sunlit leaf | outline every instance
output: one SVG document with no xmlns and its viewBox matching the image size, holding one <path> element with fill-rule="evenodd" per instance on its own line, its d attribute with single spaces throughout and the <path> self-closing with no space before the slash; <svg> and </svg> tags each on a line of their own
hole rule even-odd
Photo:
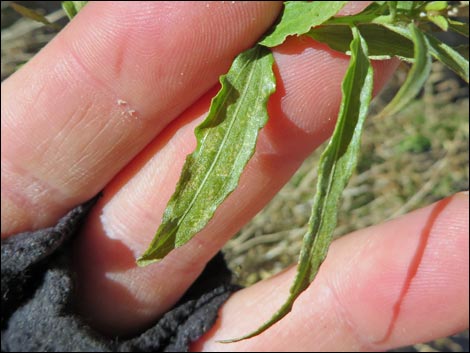
<svg viewBox="0 0 470 353">
<path fill-rule="evenodd" d="M 460 22 L 458 21 L 450 20 L 448 21 L 449 25 L 449 29 L 455 32 L 463 35 L 467 37 L 469 37 L 469 24 L 467 23 Z"/>
<path fill-rule="evenodd" d="M 397 9 L 399 10 L 408 11 L 412 11 L 417 9 L 423 6 L 426 2 L 427 1 L 397 1 Z"/>
<path fill-rule="evenodd" d="M 187 157 L 178 185 L 165 210 L 162 223 L 148 249 L 138 260 L 138 264 L 142 266 L 161 259 L 175 248 L 183 245 L 187 242 L 208 223 L 217 208 L 236 187 L 243 169 L 254 152 L 258 133 L 267 121 L 268 117 L 266 104 L 268 99 L 275 89 L 275 78 L 272 70 L 273 58 L 270 50 L 261 46 L 245 51 L 236 58 L 229 72 L 221 78 L 222 88 L 212 102 L 208 117 L 194 130 L 198 143 L 196 150 Z"/>
<path fill-rule="evenodd" d="M 433 16 L 428 16 L 428 19 L 441 29 L 444 31 L 447 31 L 449 27 L 449 24 L 447 20 L 444 16 L 440 15 L 431 15 Z"/>
<path fill-rule="evenodd" d="M 427 39 L 430 46 L 430 51 L 433 56 L 457 74 L 468 83 L 469 81 L 469 64 L 468 60 L 457 51 L 451 47 L 440 41 L 434 37 L 430 35 L 425 33 Z"/>
<path fill-rule="evenodd" d="M 270 327 L 289 313 L 296 299 L 314 279 L 326 255 L 336 223 L 338 204 L 341 194 L 356 166 L 362 130 L 370 102 L 373 83 L 373 74 L 369 59 L 388 59 L 396 57 L 413 63 L 408 77 L 396 96 L 386 108 L 383 114 L 391 114 L 402 108 L 419 93 L 430 71 L 432 55 L 468 82 L 468 53 L 452 48 L 425 32 L 431 28 L 428 19 L 445 30 L 449 29 L 468 36 L 468 25 L 448 19 L 444 13 L 447 2 L 403 1 L 376 1 L 357 15 L 334 17 L 346 2 L 304 2 L 286 2 L 279 20 L 257 46 L 239 55 L 227 75 L 221 77 L 222 88 L 212 102 L 208 118 L 194 130 L 198 142 L 196 151 L 187 157 L 178 185 L 165 210 L 161 224 L 149 248 L 137 261 L 142 266 L 160 260 L 172 250 L 184 244 L 205 227 L 219 206 L 236 187 L 243 170 L 254 151 L 259 131 L 267 121 L 266 102 L 276 87 L 272 70 L 273 58 L 270 50 L 261 46 L 278 46 L 289 36 L 306 34 L 334 49 L 351 55 L 350 63 L 342 84 L 342 102 L 334 133 L 320 160 L 317 187 L 307 233 L 304 238 L 296 276 L 287 301 L 269 320 L 255 331 L 241 338 L 224 341 L 231 342 L 255 336 Z"/>
<path fill-rule="evenodd" d="M 431 1 L 426 4 L 424 8 L 427 11 L 440 11 L 445 10 L 448 6 L 448 2 L 446 1 Z"/>
<path fill-rule="evenodd" d="M 320 25 L 333 16 L 348 2 L 346 1 L 286 1 L 283 12 L 278 23 L 273 28 L 272 32 L 268 33 L 260 42 L 259 44 L 269 47 L 273 47 L 283 43 L 287 36 L 296 35 L 301 35 L 308 32 L 311 28 Z"/>
<path fill-rule="evenodd" d="M 412 101 L 419 93 L 429 75 L 431 68 L 431 58 L 429 54 L 427 41 L 423 33 L 414 25 L 410 23 L 410 32 L 411 32 L 414 45 L 414 64 L 413 64 L 405 82 L 392 100 L 384 109 L 380 115 L 392 115 L 399 111 Z"/>
<path fill-rule="evenodd" d="M 80 10 L 89 2 L 87 1 L 62 1 L 62 7 L 67 16 L 68 16 L 70 20 L 77 15 Z"/>
<path fill-rule="evenodd" d="M 255 331 L 241 338 L 223 341 L 224 342 L 233 342 L 252 337 L 257 335 L 276 323 L 291 311 L 294 301 L 308 286 L 314 279 L 331 243 L 333 231 L 336 225 L 338 204 L 340 197 L 354 170 L 357 163 L 361 135 L 371 98 L 373 85 L 373 71 L 368 58 L 367 46 L 356 27 L 353 32 L 354 39 L 351 43 L 351 56 L 350 63 L 342 84 L 342 100 L 339 115 L 333 135 L 320 160 L 318 170 L 318 181 L 307 232 L 303 241 L 296 277 L 290 290 L 290 294 L 286 302 L 274 315 L 271 319 Z"/>
</svg>

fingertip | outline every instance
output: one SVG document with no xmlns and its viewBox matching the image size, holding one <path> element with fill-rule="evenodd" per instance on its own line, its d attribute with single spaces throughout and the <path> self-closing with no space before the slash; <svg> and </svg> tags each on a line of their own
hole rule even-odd
<svg viewBox="0 0 470 353">
<path fill-rule="evenodd" d="M 216 326 L 194 346 L 199 350 L 259 351 L 273 347 L 277 349 L 335 351 L 380 351 L 430 340 L 452 334 L 468 327 L 468 195 L 461 193 L 386 223 L 358 231 L 333 243 L 317 278 L 297 300 L 292 311 L 288 316 L 260 335 L 248 340 L 227 345 L 216 344 L 217 339 L 240 336 L 257 327 L 273 314 L 286 296 L 296 270 L 293 269 L 234 294 L 222 308 Z"/>
</svg>

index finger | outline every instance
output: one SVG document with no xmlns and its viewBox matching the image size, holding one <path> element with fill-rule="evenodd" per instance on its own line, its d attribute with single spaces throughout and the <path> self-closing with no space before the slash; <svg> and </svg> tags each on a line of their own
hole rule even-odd
<svg viewBox="0 0 470 353">
<path fill-rule="evenodd" d="M 1 124 L 2 176 L 1 180 L 2 236 L 50 225 L 73 206 L 92 197 L 169 123 L 217 82 L 218 77 L 228 69 L 235 55 L 252 45 L 273 22 L 280 8 L 280 2 L 183 2 L 101 3 L 89 4 L 46 48 L 19 71 L 2 84 Z"/>
</svg>

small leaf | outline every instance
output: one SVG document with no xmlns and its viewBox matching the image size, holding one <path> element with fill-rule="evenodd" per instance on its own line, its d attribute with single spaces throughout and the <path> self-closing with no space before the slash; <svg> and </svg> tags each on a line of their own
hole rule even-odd
<svg viewBox="0 0 470 353">
<path fill-rule="evenodd" d="M 467 23 L 460 22 L 458 21 L 450 20 L 448 21 L 449 25 L 449 29 L 464 36 L 469 37 L 469 24 Z"/>
<path fill-rule="evenodd" d="M 77 15 L 80 10 L 89 2 L 87 1 L 62 1 L 62 7 L 64 11 L 69 18 L 70 20 Z"/>
<path fill-rule="evenodd" d="M 445 10 L 448 6 L 448 2 L 446 1 L 431 1 L 426 4 L 424 8 L 427 11 L 441 11 Z"/>
<path fill-rule="evenodd" d="M 333 231 L 336 225 L 338 202 L 345 187 L 356 166 L 360 144 L 360 138 L 372 94 L 373 80 L 373 71 L 368 58 L 367 47 L 357 28 L 353 28 L 353 40 L 351 44 L 351 56 L 350 63 L 342 84 L 342 100 L 337 123 L 332 137 L 321 157 L 319 164 L 319 176 L 307 233 L 304 237 L 296 277 L 290 291 L 290 295 L 285 303 L 271 319 L 255 331 L 241 338 L 221 342 L 233 342 L 249 338 L 257 335 L 269 328 L 290 312 L 296 298 L 305 290 L 315 277 L 331 243 Z"/>
<path fill-rule="evenodd" d="M 367 44 L 369 51 L 369 59 L 382 60 L 389 59 L 395 56 L 408 61 L 413 60 L 413 43 L 407 38 L 379 24 L 362 24 L 357 26 Z M 349 46 L 352 39 L 352 34 L 350 26 L 346 25 L 325 25 L 313 29 L 307 33 L 309 36 L 318 41 L 326 44 L 334 50 L 349 54 Z"/>
<path fill-rule="evenodd" d="M 409 26 L 414 45 L 414 63 L 409 73 L 405 82 L 392 100 L 383 110 L 380 114 L 381 116 L 392 115 L 399 111 L 412 101 L 418 94 L 422 88 L 431 70 L 431 66 L 432 62 L 429 53 L 427 41 L 424 35 L 414 24 L 410 24 Z"/>
<path fill-rule="evenodd" d="M 236 187 L 243 169 L 254 152 L 259 131 L 267 121 L 268 117 L 266 104 L 268 99 L 275 89 L 275 78 L 272 70 L 273 56 L 269 49 L 257 45 L 255 48 L 245 51 L 236 58 L 227 74 L 221 77 L 222 88 L 212 101 L 209 116 L 194 130 L 198 143 L 195 151 L 187 157 L 182 173 L 175 192 L 171 198 L 164 213 L 162 222 L 148 249 L 137 261 L 139 266 L 144 266 L 161 259 L 175 248 L 183 245 L 187 242 L 208 223 L 217 208 Z"/>
<path fill-rule="evenodd" d="M 428 19 L 441 29 L 444 31 L 447 31 L 449 27 L 449 24 L 447 20 L 444 16 L 440 15 L 430 15 L 429 14 Z"/>
<path fill-rule="evenodd" d="M 36 11 L 32 9 L 23 6 L 13 2 L 10 5 L 14 10 L 23 16 L 32 20 L 42 23 L 47 26 L 50 27 L 55 30 L 60 30 L 61 28 L 58 24 L 52 23 L 43 15 Z"/>
<path fill-rule="evenodd" d="M 348 2 L 346 1 L 318 1 L 314 2 L 300 1 L 286 1 L 283 12 L 278 23 L 274 26 L 272 31 L 265 36 L 259 43 L 260 44 L 269 47 L 273 47 L 279 45 L 284 42 L 287 36 L 296 35 L 301 35 L 308 32 L 311 28 L 320 25 L 333 16 Z"/>
</svg>

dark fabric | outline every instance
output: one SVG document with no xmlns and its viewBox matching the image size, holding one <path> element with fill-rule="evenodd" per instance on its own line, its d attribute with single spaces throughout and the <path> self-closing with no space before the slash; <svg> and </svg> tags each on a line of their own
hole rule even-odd
<svg viewBox="0 0 470 353">
<path fill-rule="evenodd" d="M 1 269 L 2 311 L 1 320 L 2 328 L 1 347 L 2 351 L 160 351 L 187 351 L 191 342 L 196 340 L 209 330 L 216 320 L 219 307 L 226 301 L 230 294 L 238 288 L 230 284 L 231 276 L 221 253 L 209 262 L 205 270 L 177 305 L 146 331 L 132 338 L 106 337 L 87 325 L 81 317 L 73 311 L 74 278 L 70 267 L 68 241 L 77 231 L 86 215 L 96 201 L 95 199 L 74 209 L 61 219 L 55 227 L 14 235 L 2 241 L 1 256 Z"/>
</svg>

